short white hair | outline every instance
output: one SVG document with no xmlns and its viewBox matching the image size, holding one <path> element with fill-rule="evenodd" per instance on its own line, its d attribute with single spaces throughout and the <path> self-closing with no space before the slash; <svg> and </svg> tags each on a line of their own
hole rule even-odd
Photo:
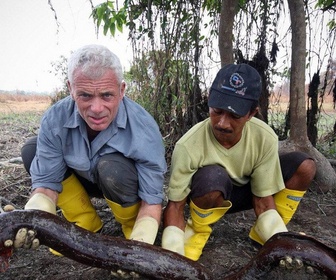
<svg viewBox="0 0 336 280">
<path fill-rule="evenodd" d="M 73 74 L 76 69 L 80 69 L 87 77 L 95 79 L 101 77 L 109 69 L 113 71 L 116 75 L 118 81 L 120 84 L 123 80 L 123 73 L 121 64 L 119 58 L 105 46 L 92 44 L 84 46 L 72 53 L 68 61 L 68 79 L 71 84 L 73 81 Z"/>
</svg>

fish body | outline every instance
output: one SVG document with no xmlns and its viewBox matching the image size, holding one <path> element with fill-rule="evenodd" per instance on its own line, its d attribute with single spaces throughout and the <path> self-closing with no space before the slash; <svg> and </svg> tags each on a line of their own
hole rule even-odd
<svg viewBox="0 0 336 280">
<path fill-rule="evenodd" d="M 188 259 L 183 256 L 160 247 L 119 237 L 113 237 L 87 231 L 55 215 L 40 210 L 13 210 L 15 211 L 0 214 L 0 272 L 8 269 L 8 261 L 14 251 L 12 246 L 5 246 L 6 241 L 15 239 L 16 233 L 22 228 L 34 230 L 41 244 L 49 247 L 69 258 L 86 265 L 114 271 L 120 269 L 126 271 L 133 271 L 149 279 L 185 279 L 200 280 L 215 279 L 209 270 L 200 263 Z M 336 250 L 309 236 L 291 232 L 285 232 L 276 234 L 267 241 L 250 261 L 238 271 L 222 277 L 223 280 L 232 280 L 255 279 L 256 275 L 260 277 L 279 265 L 280 261 L 289 256 L 301 260 L 305 265 L 309 265 L 324 273 L 330 279 L 336 279 Z"/>
</svg>

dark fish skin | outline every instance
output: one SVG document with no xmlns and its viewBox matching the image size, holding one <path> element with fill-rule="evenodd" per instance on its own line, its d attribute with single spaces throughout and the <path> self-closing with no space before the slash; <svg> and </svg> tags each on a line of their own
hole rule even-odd
<svg viewBox="0 0 336 280">
<path fill-rule="evenodd" d="M 216 279 L 207 268 L 197 262 L 192 261 L 180 255 L 159 247 L 140 242 L 92 233 L 74 225 L 59 217 L 40 210 L 13 210 L 15 211 L 0 214 L 0 272 L 6 270 L 8 266 L 8 261 L 11 256 L 13 248 L 4 246 L 4 242 L 9 239 L 13 240 L 18 230 L 24 228 L 35 230 L 40 243 L 52 248 L 67 257 L 81 263 L 92 266 L 112 270 L 121 269 L 127 271 L 133 271 L 150 279 Z M 222 280 L 245 279 L 255 279 L 264 275 L 273 268 L 278 266 L 280 261 L 287 256 L 300 259 L 304 264 L 309 265 L 324 273 L 330 279 L 336 279 L 336 250 L 320 242 L 312 237 L 291 232 L 285 232 L 277 234 L 270 238 L 252 259 L 246 265 L 236 272 L 229 275 L 223 275 Z"/>
<path fill-rule="evenodd" d="M 292 232 L 282 232 L 274 235 L 265 243 L 254 257 L 242 268 L 237 272 L 224 278 L 225 280 L 242 279 L 256 279 L 256 276 L 260 276 L 264 275 L 274 267 L 279 266 L 279 262 L 288 256 L 299 259 L 306 265 L 312 266 L 321 272 L 330 279 L 336 279 L 336 250 L 320 242 L 312 237 Z"/>
<path fill-rule="evenodd" d="M 0 214 L 0 261 L 4 262 L 8 253 L 8 248 L 4 247 L 4 242 L 9 239 L 13 240 L 18 230 L 22 228 L 32 229 L 38 232 L 36 236 L 42 244 L 52 248 L 67 257 L 83 264 L 106 269 L 115 270 L 119 269 L 136 272 L 150 279 L 212 279 L 210 274 L 205 267 L 178 254 L 159 247 L 140 242 L 129 240 L 122 238 L 106 236 L 90 232 L 70 223 L 59 217 L 43 211 L 35 210 L 13 210 L 15 211 Z"/>
</svg>

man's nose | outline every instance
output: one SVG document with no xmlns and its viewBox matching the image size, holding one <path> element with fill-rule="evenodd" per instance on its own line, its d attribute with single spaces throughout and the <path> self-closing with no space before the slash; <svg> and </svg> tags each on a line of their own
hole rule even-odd
<svg viewBox="0 0 336 280">
<path fill-rule="evenodd" d="M 101 99 L 96 97 L 97 98 L 93 98 L 91 105 L 91 110 L 94 112 L 100 112 L 104 109 L 102 109 L 103 107 L 103 103 Z"/>
<path fill-rule="evenodd" d="M 219 120 L 218 124 L 221 128 L 226 129 L 230 127 L 231 126 L 230 123 L 230 118 L 228 114 L 229 113 L 224 112 L 221 116 Z"/>
</svg>

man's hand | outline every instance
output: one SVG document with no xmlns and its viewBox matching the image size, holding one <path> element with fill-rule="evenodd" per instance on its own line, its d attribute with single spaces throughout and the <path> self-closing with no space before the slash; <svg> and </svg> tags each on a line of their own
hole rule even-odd
<svg viewBox="0 0 336 280">
<path fill-rule="evenodd" d="M 36 233 L 36 232 L 32 230 L 28 230 L 27 228 L 21 228 L 17 233 L 14 239 L 14 241 L 10 239 L 6 240 L 4 243 L 4 247 L 9 247 L 13 246 L 15 248 L 36 249 L 39 247 L 39 241 L 36 237 L 35 239 Z M 3 209 L 6 212 L 10 212 L 16 209 L 11 205 L 5 205 Z"/>
<path fill-rule="evenodd" d="M 185 255 L 184 250 L 184 231 L 179 228 L 175 226 L 169 226 L 164 229 L 162 236 L 162 248 L 178 253 L 183 256 Z"/>
<path fill-rule="evenodd" d="M 269 209 L 259 215 L 255 224 L 255 230 L 258 235 L 263 242 L 265 242 L 275 234 L 281 232 L 286 232 L 288 231 L 281 217 L 278 212 L 274 209 Z"/>
<path fill-rule="evenodd" d="M 169 201 L 164 211 L 164 230 L 162 236 L 162 241 L 161 246 L 165 249 L 172 251 L 184 256 L 185 255 L 184 246 L 185 233 L 184 230 L 186 226 L 184 216 L 184 208 L 186 203 L 186 199 L 180 201 Z"/>
<path fill-rule="evenodd" d="M 13 244 L 14 248 L 34 249 L 36 249 L 38 248 L 40 244 L 38 239 L 36 237 L 35 239 L 36 233 L 34 230 L 29 230 L 26 228 L 21 228 L 17 233 Z"/>
<path fill-rule="evenodd" d="M 143 217 L 141 218 L 136 220 L 136 221 L 131 234 L 130 237 L 131 240 L 135 240 L 147 243 L 153 245 L 157 234 L 159 225 L 158 224 L 157 220 L 151 217 Z"/>
<path fill-rule="evenodd" d="M 140 278 L 140 275 L 138 273 L 131 271 L 126 271 L 119 269 L 116 271 L 111 271 L 111 275 L 116 277 L 120 279 L 135 279 Z"/>
<path fill-rule="evenodd" d="M 141 205 L 138 213 L 136 221 L 133 227 L 132 232 L 130 236 L 130 239 L 147 243 L 153 245 L 155 241 L 157 234 L 161 216 L 161 212 L 162 208 L 161 204 L 152 204 L 154 205 L 149 204 L 144 201 L 141 201 Z"/>
<path fill-rule="evenodd" d="M 25 209 L 32 209 L 45 211 L 55 215 L 56 213 L 56 205 L 54 201 L 47 195 L 43 193 L 38 192 L 34 194 L 33 194 L 26 204 L 25 207 Z"/>
<path fill-rule="evenodd" d="M 291 270 L 296 270 L 305 269 L 306 273 L 310 274 L 311 275 L 315 273 L 314 269 L 313 267 L 309 265 L 305 266 L 301 259 L 297 258 L 292 258 L 291 256 L 287 256 L 282 259 L 281 259 L 279 263 L 279 267 L 284 269 Z"/>
<path fill-rule="evenodd" d="M 21 248 L 30 249 L 36 249 L 39 247 L 40 243 L 36 236 L 37 233 L 33 230 L 30 230 L 26 228 L 21 228 L 17 233 L 14 240 L 6 240 L 4 244 L 7 247 Z M 53 199 L 44 193 L 37 191 L 31 195 L 31 197 L 25 205 L 25 209 L 31 209 L 44 211 L 48 212 L 52 214 L 56 214 L 56 205 L 54 199 Z M 4 211 L 10 211 L 14 210 L 14 207 L 10 207 L 9 205 L 4 207 Z M 54 191 L 46 190 L 47 192 L 49 191 L 54 197 Z"/>
</svg>

